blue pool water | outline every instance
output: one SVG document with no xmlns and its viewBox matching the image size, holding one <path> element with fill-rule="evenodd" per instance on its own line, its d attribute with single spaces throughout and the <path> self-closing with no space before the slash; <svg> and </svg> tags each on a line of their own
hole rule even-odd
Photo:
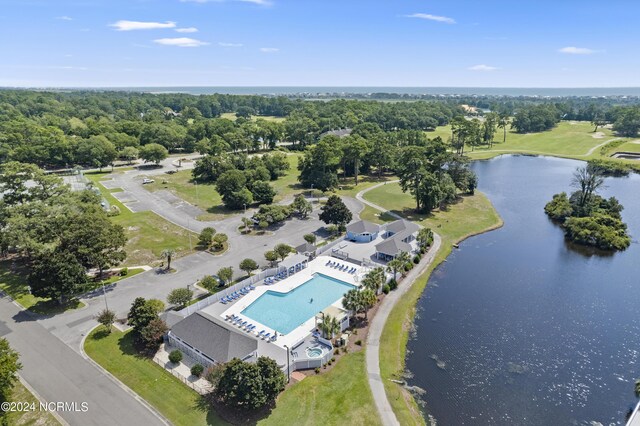
<svg viewBox="0 0 640 426">
<path fill-rule="evenodd" d="M 287 334 L 341 298 L 349 290 L 355 288 L 355 286 L 322 274 L 315 274 L 311 279 L 288 293 L 281 293 L 270 290 L 266 292 L 240 313 L 282 334 Z"/>
</svg>

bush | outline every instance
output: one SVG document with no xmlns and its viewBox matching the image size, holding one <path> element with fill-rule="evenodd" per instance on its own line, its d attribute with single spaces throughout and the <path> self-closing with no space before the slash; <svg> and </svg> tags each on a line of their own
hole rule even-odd
<svg viewBox="0 0 640 426">
<path fill-rule="evenodd" d="M 209 275 L 204 277 L 200 280 L 198 284 L 202 287 L 206 289 L 208 291 L 212 293 L 216 291 L 221 284 L 219 280 L 214 277 L 214 276 Z"/>
<path fill-rule="evenodd" d="M 140 331 L 140 340 L 148 353 L 155 353 L 158 349 L 162 341 L 164 335 L 168 330 L 166 323 L 161 319 L 158 318 L 153 320 Z M 178 350 L 181 359 L 182 355 Z"/>
<path fill-rule="evenodd" d="M 320 372 L 320 368 L 316 367 L 314 371 L 315 371 L 315 374 L 319 374 Z"/>
<path fill-rule="evenodd" d="M 356 345 L 361 346 L 362 346 L 362 342 L 359 338 L 359 340 L 356 340 L 355 343 Z"/>
<path fill-rule="evenodd" d="M 335 357 L 332 357 L 331 360 L 331 362 L 335 362 L 336 358 L 335 360 Z"/>
<path fill-rule="evenodd" d="M 334 355 L 338 355 L 339 353 L 339 349 L 336 348 L 334 351 Z"/>
<path fill-rule="evenodd" d="M 176 349 L 177 350 L 173 350 L 169 355 L 169 361 L 174 364 L 176 364 L 180 362 L 182 360 L 183 356 L 182 352 Z"/>
<path fill-rule="evenodd" d="M 125 267 L 121 269 L 119 273 L 120 276 L 127 276 L 129 271 L 127 267 Z"/>
<path fill-rule="evenodd" d="M 172 290 L 167 297 L 167 301 L 169 304 L 176 305 L 181 308 L 185 308 L 193 296 L 193 291 L 186 288 L 177 288 Z"/>
<path fill-rule="evenodd" d="M 190 371 L 193 376 L 200 377 L 202 374 L 204 370 L 204 367 L 200 364 L 196 364 L 192 366 Z"/>
<path fill-rule="evenodd" d="M 382 288 L 382 292 L 385 294 L 389 294 L 389 293 L 391 289 L 389 285 L 390 284 L 385 284 Z"/>
<path fill-rule="evenodd" d="M 161 300 L 157 299 L 150 299 L 146 301 L 147 305 L 153 308 L 154 311 L 158 314 L 159 314 L 165 310 L 165 305 Z"/>
<path fill-rule="evenodd" d="M 405 267 L 404 265 L 405 271 L 411 271 L 409 270 L 413 269 L 414 265 L 411 261 L 407 261 L 409 262 L 406 262 Z"/>
<path fill-rule="evenodd" d="M 224 364 L 214 364 L 208 368 L 205 374 L 205 379 L 210 382 L 213 387 L 216 387 L 223 373 L 225 368 Z"/>
<path fill-rule="evenodd" d="M 395 279 L 391 279 L 388 284 L 388 285 L 391 291 L 397 289 L 398 285 L 397 281 Z"/>
<path fill-rule="evenodd" d="M 420 254 L 416 254 L 413 259 L 413 263 L 418 265 L 421 260 L 421 256 Z"/>
</svg>

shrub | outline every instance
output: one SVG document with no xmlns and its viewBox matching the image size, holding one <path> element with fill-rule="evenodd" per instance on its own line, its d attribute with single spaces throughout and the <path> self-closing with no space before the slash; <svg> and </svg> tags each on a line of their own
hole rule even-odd
<svg viewBox="0 0 640 426">
<path fill-rule="evenodd" d="M 146 301 L 147 305 L 153 308 L 154 311 L 158 314 L 160 314 L 165 309 L 165 305 L 161 300 L 157 299 L 150 299 Z"/>
<path fill-rule="evenodd" d="M 411 261 L 407 261 L 409 262 L 406 262 L 405 267 L 404 266 L 405 270 L 405 271 L 409 271 L 409 270 L 413 269 L 414 265 Z"/>
<path fill-rule="evenodd" d="M 220 285 L 220 281 L 214 277 L 210 275 L 204 277 L 199 281 L 199 285 L 204 288 L 210 292 L 215 292 Z"/>
<path fill-rule="evenodd" d="M 316 374 L 319 374 L 320 372 L 320 368 L 316 367 L 314 371 L 315 371 Z"/>
<path fill-rule="evenodd" d="M 398 285 L 397 281 L 395 279 L 391 279 L 388 284 L 388 285 L 391 291 L 397 289 Z"/>
<path fill-rule="evenodd" d="M 331 362 L 335 362 L 335 357 L 332 357 L 331 360 Z"/>
<path fill-rule="evenodd" d="M 356 340 L 355 343 L 356 345 L 361 346 L 362 346 L 362 342 L 359 338 L 359 340 Z"/>
<path fill-rule="evenodd" d="M 177 288 L 172 290 L 167 297 L 167 301 L 169 304 L 176 305 L 179 307 L 184 308 L 189 302 L 193 296 L 193 291 L 186 288 Z"/>
<path fill-rule="evenodd" d="M 339 349 L 336 348 L 334 351 L 334 355 L 338 355 L 339 353 Z"/>
<path fill-rule="evenodd" d="M 127 276 L 129 271 L 127 267 L 125 267 L 121 269 L 119 273 L 120 276 Z"/>
<path fill-rule="evenodd" d="M 421 260 L 421 256 L 420 254 L 416 254 L 413 259 L 413 263 L 416 264 L 418 264 Z"/>
<path fill-rule="evenodd" d="M 205 379 L 210 382 L 213 387 L 216 387 L 223 373 L 225 368 L 224 364 L 214 364 L 208 368 L 205 374 Z"/>
<path fill-rule="evenodd" d="M 192 366 L 190 371 L 193 376 L 200 377 L 202 374 L 204 370 L 204 367 L 200 364 L 196 364 Z"/>
<path fill-rule="evenodd" d="M 389 294 L 389 293 L 391 289 L 389 285 L 390 284 L 385 284 L 382 288 L 382 292 L 385 294 Z"/>
<path fill-rule="evenodd" d="M 182 360 L 183 356 L 182 352 L 176 349 L 177 350 L 173 350 L 169 355 L 169 361 L 174 364 L 176 364 L 180 362 Z"/>
<path fill-rule="evenodd" d="M 158 349 L 162 341 L 163 336 L 168 330 L 166 323 L 162 319 L 156 318 L 141 330 L 140 335 L 140 340 L 148 353 L 155 353 Z M 177 351 L 181 360 L 182 354 L 178 351 Z"/>
</svg>

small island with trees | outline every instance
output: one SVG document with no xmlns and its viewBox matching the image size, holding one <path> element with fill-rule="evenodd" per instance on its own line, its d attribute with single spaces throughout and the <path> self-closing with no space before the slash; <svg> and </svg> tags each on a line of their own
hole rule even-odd
<svg viewBox="0 0 640 426">
<path fill-rule="evenodd" d="M 627 225 L 622 221 L 621 214 L 623 207 L 614 196 L 607 199 L 597 194 L 598 189 L 604 186 L 604 177 L 597 167 L 589 164 L 584 167 L 577 168 L 574 173 L 571 185 L 577 190 L 569 196 L 564 192 L 554 195 L 552 200 L 545 205 L 545 212 L 553 220 L 560 223 L 564 230 L 567 239 L 577 244 L 595 247 L 604 250 L 624 250 L 629 247 L 631 240 L 627 232 Z"/>
</svg>

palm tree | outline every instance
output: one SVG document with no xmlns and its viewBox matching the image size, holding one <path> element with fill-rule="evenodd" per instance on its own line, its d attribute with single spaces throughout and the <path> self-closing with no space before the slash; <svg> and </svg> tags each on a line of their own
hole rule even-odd
<svg viewBox="0 0 640 426">
<path fill-rule="evenodd" d="M 411 259 L 409 253 L 403 251 L 401 252 L 400 252 L 396 258 L 400 261 L 402 266 L 402 267 L 398 269 L 401 270 L 404 277 L 404 273 L 406 270 L 405 266 L 409 261 L 410 263 Z"/>
<path fill-rule="evenodd" d="M 397 272 L 403 268 L 405 264 L 406 263 L 402 262 L 399 258 L 395 258 L 393 259 L 387 263 L 387 271 L 392 272 L 393 272 L 393 279 L 397 281 Z"/>
<path fill-rule="evenodd" d="M 353 289 L 347 292 L 344 296 L 342 303 L 344 308 L 349 311 L 354 312 L 357 316 L 357 313 L 361 308 L 362 301 L 359 290 Z"/>
<path fill-rule="evenodd" d="M 378 267 L 369 272 L 363 279 L 362 282 L 363 286 L 367 288 L 372 290 L 377 293 L 380 291 L 386 280 L 386 279 L 383 267 Z"/>
<path fill-rule="evenodd" d="M 507 127 L 510 123 L 510 118 L 508 114 L 504 113 L 500 114 L 497 127 L 503 129 L 503 143 L 507 142 L 506 141 Z"/>
<path fill-rule="evenodd" d="M 340 324 L 337 319 L 337 318 L 330 315 L 325 315 L 321 324 L 320 323 L 320 328 L 324 336 L 329 339 L 333 338 L 335 334 L 340 331 Z"/>
<path fill-rule="evenodd" d="M 171 270 L 171 263 L 172 259 L 175 254 L 176 253 L 174 249 L 164 249 L 161 254 L 162 258 L 167 260 L 167 270 Z"/>
<path fill-rule="evenodd" d="M 361 309 L 364 311 L 366 320 L 367 318 L 368 309 L 375 305 L 377 301 L 376 293 L 372 289 L 366 288 L 360 292 L 361 305 Z"/>
</svg>

